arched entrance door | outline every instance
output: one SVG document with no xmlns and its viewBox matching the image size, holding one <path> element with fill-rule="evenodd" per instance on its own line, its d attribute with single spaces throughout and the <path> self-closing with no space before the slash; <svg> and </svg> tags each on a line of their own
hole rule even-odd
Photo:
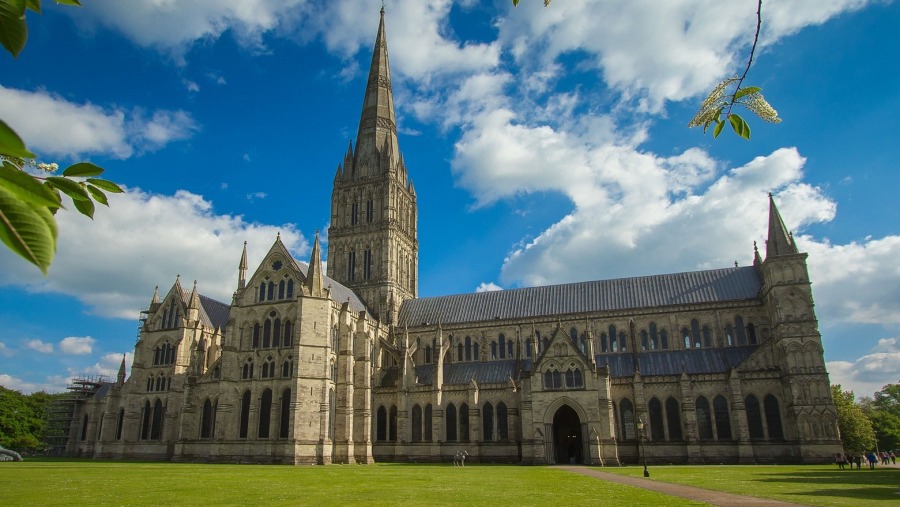
<svg viewBox="0 0 900 507">
<path fill-rule="evenodd" d="M 553 432 L 555 455 L 555 462 L 558 464 L 578 464 L 583 463 L 583 452 L 582 429 L 578 414 L 569 405 L 563 405 L 557 411 L 553 419 Z"/>
</svg>

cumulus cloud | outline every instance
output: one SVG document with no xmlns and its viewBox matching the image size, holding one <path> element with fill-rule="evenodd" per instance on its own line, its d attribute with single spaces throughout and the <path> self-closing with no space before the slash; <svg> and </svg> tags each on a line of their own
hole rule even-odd
<svg viewBox="0 0 900 507">
<path fill-rule="evenodd" d="M 893 383 L 900 383 L 900 339 L 893 337 L 879 340 L 878 344 L 865 355 L 854 361 L 833 361 L 827 363 L 831 384 L 841 384 L 843 391 L 852 390 L 858 397 L 865 396 L 870 396 L 875 392 L 881 390 L 883 386 Z"/>
<path fill-rule="evenodd" d="M 2 342 L 0 342 L 0 356 L 8 357 L 12 357 L 14 355 L 15 351 Z"/>
<path fill-rule="evenodd" d="M 282 240 L 294 255 L 303 256 L 309 252 L 310 246 L 292 224 L 268 225 L 245 221 L 243 217 L 216 213 L 211 202 L 198 195 L 182 190 L 171 196 L 147 193 L 137 189 L 128 189 L 125 193 L 109 195 L 110 207 L 97 206 L 94 222 L 72 211 L 57 214 L 60 232 L 56 257 L 46 278 L 41 277 L 38 271 L 6 249 L 0 249 L 0 284 L 20 284 L 32 291 L 71 295 L 87 305 L 93 313 L 109 317 L 136 319 L 140 309 L 148 304 L 156 284 L 164 292 L 174 281 L 176 275 L 181 274 L 183 280 L 198 280 L 200 293 L 228 302 L 237 284 L 237 265 L 244 241 L 248 241 L 250 261 L 261 260 L 280 231 Z M 140 233 L 134 233 L 137 222 L 141 224 Z"/>
<path fill-rule="evenodd" d="M 0 86 L 0 116 L 27 141 L 30 148 L 41 156 L 64 157 L 72 158 L 92 154 L 103 154 L 122 159 L 130 157 L 137 152 L 153 151 L 171 142 L 190 138 L 199 127 L 190 115 L 183 111 L 158 110 L 148 114 L 140 110 L 127 111 L 120 108 L 107 108 L 89 103 L 77 104 L 55 94 L 43 90 L 25 91 Z"/>
<path fill-rule="evenodd" d="M 50 393 L 57 393 L 65 391 L 69 379 L 62 376 L 47 376 L 44 382 L 31 382 L 8 374 L 0 373 L 0 385 L 12 390 L 18 391 L 24 394 L 30 394 L 35 392 L 44 391 Z"/>
<path fill-rule="evenodd" d="M 41 353 L 53 353 L 54 348 L 52 343 L 46 343 L 38 339 L 32 339 L 25 342 L 25 347 L 29 349 L 34 350 Z"/>
<path fill-rule="evenodd" d="M 492 291 L 500 291 L 504 289 L 502 287 L 492 282 L 482 282 L 475 290 L 476 293 Z"/>
<path fill-rule="evenodd" d="M 66 337 L 59 342 L 59 350 L 63 353 L 73 355 L 86 355 L 92 353 L 95 339 L 89 336 L 85 337 Z"/>
<path fill-rule="evenodd" d="M 104 377 L 109 380 L 115 379 L 121 366 L 123 356 L 125 356 L 126 364 L 126 378 L 130 373 L 133 358 L 131 353 L 106 353 L 97 362 L 83 369 L 79 374 L 98 376 Z"/>
</svg>

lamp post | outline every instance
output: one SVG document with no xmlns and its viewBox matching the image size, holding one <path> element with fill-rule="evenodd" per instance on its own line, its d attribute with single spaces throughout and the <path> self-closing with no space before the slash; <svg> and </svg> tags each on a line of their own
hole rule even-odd
<svg viewBox="0 0 900 507">
<path fill-rule="evenodd" d="M 640 448 L 643 464 L 643 475 L 645 478 L 649 478 L 650 474 L 647 467 L 646 457 L 646 453 L 644 447 L 644 429 L 645 425 L 642 419 L 643 418 L 639 418 L 637 424 L 638 433 Z"/>
</svg>

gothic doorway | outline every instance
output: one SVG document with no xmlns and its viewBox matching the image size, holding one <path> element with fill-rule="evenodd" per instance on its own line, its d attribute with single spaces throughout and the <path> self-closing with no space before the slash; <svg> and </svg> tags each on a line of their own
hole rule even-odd
<svg viewBox="0 0 900 507">
<path fill-rule="evenodd" d="M 555 462 L 558 464 L 580 464 L 584 462 L 583 457 L 582 426 L 577 413 L 569 405 L 562 405 L 557 411 L 553 419 L 553 434 L 555 454 Z"/>
</svg>

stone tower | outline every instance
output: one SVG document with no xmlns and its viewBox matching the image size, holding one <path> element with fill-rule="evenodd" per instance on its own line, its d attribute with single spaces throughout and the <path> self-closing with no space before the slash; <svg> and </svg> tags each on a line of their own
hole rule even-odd
<svg viewBox="0 0 900 507">
<path fill-rule="evenodd" d="M 417 296 L 418 251 L 416 194 L 399 149 L 394 109 L 384 22 L 384 11 L 382 7 L 380 23 L 375 42 L 355 147 L 349 147 L 342 164 L 338 165 L 333 185 L 327 271 L 328 276 L 355 291 L 371 311 L 385 323 L 395 324 L 402 301 Z"/>
<path fill-rule="evenodd" d="M 782 386 L 787 426 L 796 428 L 796 435 L 769 435 L 769 438 L 796 438 L 803 447 L 827 446 L 833 444 L 837 429 L 836 411 L 831 398 L 830 387 L 825 366 L 821 336 L 819 332 L 806 262 L 807 254 L 799 251 L 791 233 L 789 233 L 770 193 L 769 198 L 769 226 L 765 261 L 760 262 L 757 252 L 756 262 L 763 274 L 762 297 L 774 325 L 774 339 L 773 350 L 777 366 L 783 371 Z"/>
</svg>

